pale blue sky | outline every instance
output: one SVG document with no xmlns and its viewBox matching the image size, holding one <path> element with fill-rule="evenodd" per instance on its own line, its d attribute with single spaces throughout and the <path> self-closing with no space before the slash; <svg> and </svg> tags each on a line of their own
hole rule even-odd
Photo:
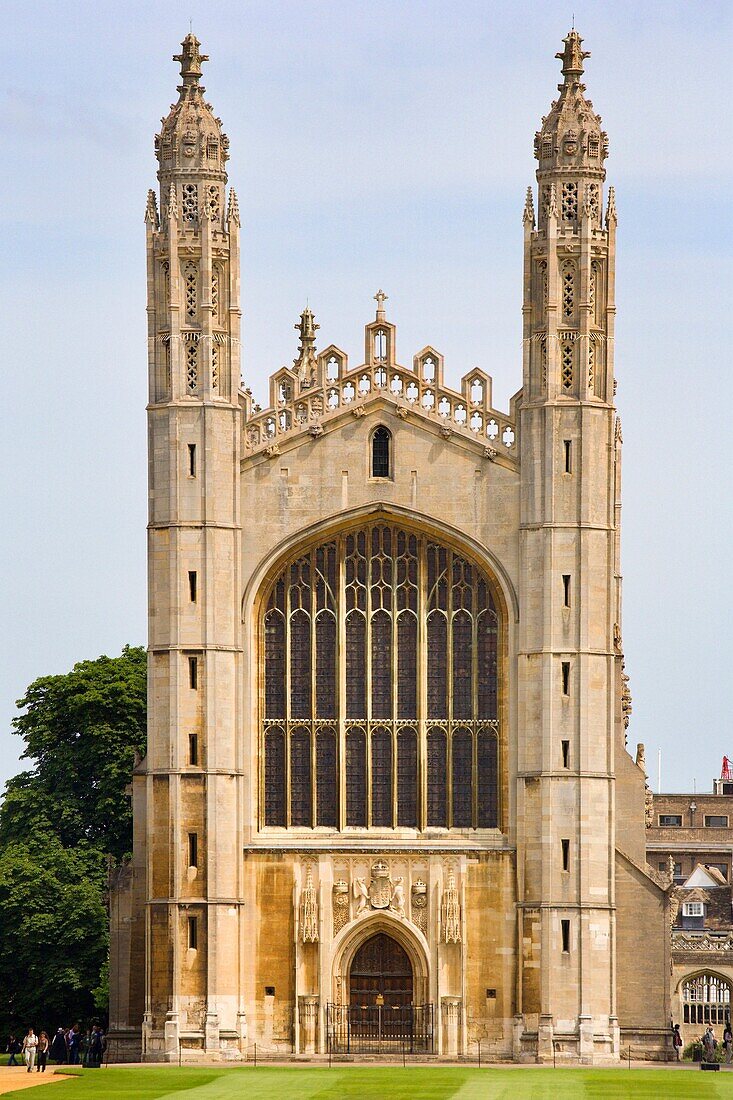
<svg viewBox="0 0 733 1100">
<path fill-rule="evenodd" d="M 499 408 L 521 384 L 520 327 L 523 199 L 534 172 L 532 137 L 556 92 L 560 65 L 554 58 L 573 14 L 589 50 L 586 86 L 610 136 L 609 181 L 616 185 L 619 213 L 617 399 L 624 426 L 624 638 L 634 703 L 629 742 L 645 741 L 655 783 L 657 748 L 663 748 L 663 788 L 706 790 L 724 752 L 732 753 L 731 436 L 729 421 L 731 281 L 731 4 L 723 3 L 582 2 L 337 2 L 41 3 L 8 1 L 3 6 L 3 171 L 0 187 L 4 272 L 4 478 L 3 659 L 0 665 L 0 779 L 16 770 L 19 741 L 8 732 L 15 701 L 33 678 L 146 639 L 145 277 L 143 216 L 146 190 L 156 182 L 152 137 L 175 94 L 177 67 L 170 61 L 191 19 L 210 59 L 203 82 L 231 140 L 230 180 L 238 190 L 243 220 L 244 377 L 263 401 L 267 376 L 295 355 L 294 325 L 307 297 L 320 325 L 321 347 L 333 341 L 357 357 L 377 286 L 384 286 L 403 363 L 428 342 L 444 353 L 449 382 L 476 364 L 491 372 Z"/>
</svg>

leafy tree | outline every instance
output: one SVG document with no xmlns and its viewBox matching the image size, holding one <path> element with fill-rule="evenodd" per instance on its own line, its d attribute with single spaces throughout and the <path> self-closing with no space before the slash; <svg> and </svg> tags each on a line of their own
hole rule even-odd
<svg viewBox="0 0 733 1100">
<path fill-rule="evenodd" d="M 125 647 L 121 656 L 77 663 L 69 674 L 44 677 L 33 682 L 17 705 L 25 711 L 12 722 L 15 730 L 27 744 L 21 758 L 35 762 L 32 770 L 24 771 L 7 782 L 5 800 L 0 810 L 0 845 L 52 829 L 64 846 L 70 847 L 84 841 L 119 860 L 131 849 L 131 810 L 124 792 L 131 776 L 135 752 L 145 752 L 146 694 L 146 660 L 143 648 Z"/>
<path fill-rule="evenodd" d="M 131 810 L 124 790 L 129 783 L 136 752 L 145 752 L 146 694 L 146 657 L 143 648 L 127 646 L 119 657 L 80 662 L 67 674 L 40 678 L 31 685 L 18 705 L 22 712 L 12 724 L 26 743 L 22 758 L 32 762 L 32 767 L 8 781 L 0 813 L 0 1027 L 46 1027 L 83 1020 L 105 1008 L 108 995 L 108 925 L 105 896 L 108 855 L 118 862 L 131 850 Z"/>
<path fill-rule="evenodd" d="M 29 838 L 28 843 L 12 842 L 0 850 L 0 990 L 4 991 L 0 1003 L 0 1015 L 6 1028 L 32 1026 L 47 1029 L 86 1018 L 95 1011 L 93 990 L 107 956 L 107 916 L 104 900 L 104 878 L 100 874 L 97 852 L 80 846 L 74 852 L 64 848 L 53 835 Z"/>
</svg>

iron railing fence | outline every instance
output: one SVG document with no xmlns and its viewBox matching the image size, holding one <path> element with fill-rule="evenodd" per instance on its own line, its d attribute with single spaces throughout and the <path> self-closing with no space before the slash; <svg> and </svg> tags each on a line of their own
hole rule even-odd
<svg viewBox="0 0 733 1100">
<path fill-rule="evenodd" d="M 326 1009 L 327 1037 L 329 1051 L 334 1054 L 423 1054 L 432 1053 L 434 1048 L 433 1004 L 391 1006 L 387 1005 L 359 1006 L 327 1004 Z"/>
</svg>

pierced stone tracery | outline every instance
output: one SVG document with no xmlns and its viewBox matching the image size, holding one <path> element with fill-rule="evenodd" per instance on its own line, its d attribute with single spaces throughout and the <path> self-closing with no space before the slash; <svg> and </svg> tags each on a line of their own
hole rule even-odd
<svg viewBox="0 0 733 1100">
<path fill-rule="evenodd" d="M 196 392 L 198 388 L 198 346 L 197 342 L 191 342 L 186 345 L 187 388 L 190 393 Z"/>
<path fill-rule="evenodd" d="M 198 387 L 198 343 L 186 343 L 186 385 L 190 394 L 195 394 Z"/>
<path fill-rule="evenodd" d="M 561 215 L 563 220 L 574 221 L 577 219 L 578 207 L 578 184 L 573 181 L 562 183 L 561 192 Z"/>
<path fill-rule="evenodd" d="M 182 184 L 182 215 L 184 226 L 195 227 L 198 222 L 198 190 L 197 185 L 189 183 Z"/>
<path fill-rule="evenodd" d="M 567 320 L 572 320 L 575 310 L 575 287 L 576 283 L 575 276 L 575 266 L 570 260 L 563 265 L 562 272 L 562 307 L 563 317 Z"/>
<path fill-rule="evenodd" d="M 561 376 L 562 386 L 565 391 L 572 390 L 574 381 L 573 374 L 573 366 L 574 346 L 572 341 L 566 340 L 561 343 Z"/>
<path fill-rule="evenodd" d="M 215 265 L 212 270 L 211 292 L 212 318 L 215 323 L 219 323 L 220 319 L 219 314 L 220 296 L 219 298 L 220 286 L 220 279 L 219 268 Z"/>
<path fill-rule="evenodd" d="M 186 316 L 189 321 L 194 321 L 197 315 L 198 283 L 198 271 L 197 267 L 194 263 L 190 262 L 185 265 L 184 277 L 186 308 Z"/>
<path fill-rule="evenodd" d="M 264 824 L 295 827 L 365 828 L 424 827 L 476 828 L 496 826 L 498 808 L 497 615 L 488 579 L 472 562 L 422 535 L 397 527 L 374 524 L 346 534 L 313 549 L 288 565 L 272 587 L 264 617 Z M 340 788 L 337 760 L 345 760 L 344 788 Z"/>
</svg>

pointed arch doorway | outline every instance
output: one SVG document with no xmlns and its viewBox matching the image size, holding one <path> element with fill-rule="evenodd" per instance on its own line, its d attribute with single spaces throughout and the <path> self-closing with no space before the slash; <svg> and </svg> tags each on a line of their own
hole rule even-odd
<svg viewBox="0 0 733 1100">
<path fill-rule="evenodd" d="M 405 1054 L 430 1053 L 433 1049 L 432 1005 L 415 1004 L 415 996 L 422 983 L 415 976 L 413 960 L 403 944 L 387 932 L 380 930 L 364 939 L 353 954 L 348 970 L 348 1002 L 344 1005 L 328 1005 L 327 1010 L 329 1042 L 331 1051 L 351 1053 L 379 1053 L 387 1056 L 400 1051 Z"/>
<path fill-rule="evenodd" d="M 353 1008 L 364 1009 L 381 1006 L 385 1008 L 388 1016 L 391 1011 L 412 1005 L 414 988 L 412 963 L 406 951 L 394 938 L 383 932 L 378 932 L 365 941 L 354 955 L 349 972 L 349 1001 Z"/>
</svg>

